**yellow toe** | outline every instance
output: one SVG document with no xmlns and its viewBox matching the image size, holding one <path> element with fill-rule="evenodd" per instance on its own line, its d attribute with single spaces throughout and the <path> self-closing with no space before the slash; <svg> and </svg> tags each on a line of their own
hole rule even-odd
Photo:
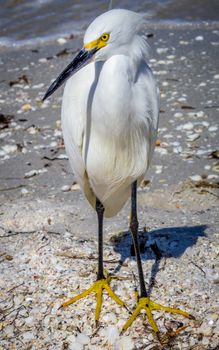
<svg viewBox="0 0 219 350">
<path fill-rule="evenodd" d="M 167 307 L 154 302 L 148 297 L 140 297 L 142 298 L 138 298 L 136 308 L 128 320 L 123 327 L 123 331 L 127 330 L 131 325 L 140 313 L 143 309 L 144 310 L 147 316 L 149 324 L 150 324 L 154 332 L 157 334 L 159 333 L 159 329 L 155 321 L 153 316 L 152 311 L 157 310 L 162 310 L 171 313 L 175 314 L 179 314 L 190 319 L 194 317 L 192 316 L 188 313 L 179 309 Z"/>
<path fill-rule="evenodd" d="M 108 275 L 107 278 L 102 279 L 95 282 L 94 282 L 92 286 L 80 294 L 70 299 L 62 304 L 61 307 L 63 308 L 74 303 L 79 300 L 87 296 L 92 293 L 96 293 L 96 301 L 95 318 L 96 324 L 98 323 L 100 315 L 102 304 L 102 300 L 103 290 L 105 290 L 111 298 L 112 299 L 118 304 L 124 307 L 126 307 L 125 303 L 114 293 L 109 284 L 111 279 Z"/>
</svg>

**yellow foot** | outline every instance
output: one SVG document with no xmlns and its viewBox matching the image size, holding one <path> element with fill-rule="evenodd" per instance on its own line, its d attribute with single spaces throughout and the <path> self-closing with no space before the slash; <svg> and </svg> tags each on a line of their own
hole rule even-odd
<svg viewBox="0 0 219 350">
<path fill-rule="evenodd" d="M 130 318 L 128 320 L 123 327 L 123 331 L 127 330 L 128 328 L 133 322 L 137 317 L 141 311 L 141 309 L 145 311 L 149 322 L 153 330 L 157 335 L 159 334 L 159 330 L 157 325 L 153 317 L 152 312 L 154 310 L 163 310 L 167 312 L 175 314 L 179 314 L 185 317 L 192 319 L 194 319 L 194 317 L 188 313 L 183 311 L 179 309 L 167 307 L 156 303 L 152 301 L 151 301 L 149 297 L 141 297 L 137 302 L 137 306 Z"/>
<path fill-rule="evenodd" d="M 96 295 L 97 304 L 96 305 L 95 316 L 96 326 L 98 323 L 102 304 L 102 298 L 103 290 L 105 289 L 109 296 L 118 304 L 122 306 L 126 307 L 125 303 L 114 293 L 109 284 L 112 278 L 110 276 L 106 276 L 108 277 L 103 279 L 95 281 L 94 283 L 91 287 L 80 294 L 63 303 L 60 307 L 65 307 L 85 297 L 94 292 Z"/>
</svg>

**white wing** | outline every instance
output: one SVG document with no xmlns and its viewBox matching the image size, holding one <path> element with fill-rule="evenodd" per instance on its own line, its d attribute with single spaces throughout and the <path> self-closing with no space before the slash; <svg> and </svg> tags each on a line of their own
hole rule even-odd
<svg viewBox="0 0 219 350">
<path fill-rule="evenodd" d="M 148 167 L 154 148 L 158 119 L 158 96 L 155 81 L 149 67 L 143 62 L 135 72 L 127 56 L 113 56 L 104 63 L 90 64 L 70 79 L 66 86 L 63 99 L 62 116 L 63 130 L 66 148 L 73 170 L 90 203 L 95 207 L 95 197 L 98 197 L 105 207 L 105 216 L 113 216 L 119 211 L 130 195 L 130 186 L 133 181 L 142 179 Z"/>
<path fill-rule="evenodd" d="M 76 178 L 92 206 L 95 206 L 96 198 L 89 184 L 85 164 L 83 157 L 83 150 L 85 142 L 87 119 L 87 103 L 89 94 L 94 78 L 94 64 L 91 63 L 78 72 L 67 81 L 64 91 L 62 103 L 62 127 L 65 144 L 66 152 L 69 158 L 70 164 Z"/>
</svg>

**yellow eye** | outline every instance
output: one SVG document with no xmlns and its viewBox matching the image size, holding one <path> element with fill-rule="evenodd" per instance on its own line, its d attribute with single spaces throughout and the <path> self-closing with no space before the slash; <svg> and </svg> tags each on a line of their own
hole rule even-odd
<svg viewBox="0 0 219 350">
<path fill-rule="evenodd" d="M 101 40 L 105 42 L 107 42 L 110 36 L 108 33 L 104 33 L 101 37 Z"/>
</svg>

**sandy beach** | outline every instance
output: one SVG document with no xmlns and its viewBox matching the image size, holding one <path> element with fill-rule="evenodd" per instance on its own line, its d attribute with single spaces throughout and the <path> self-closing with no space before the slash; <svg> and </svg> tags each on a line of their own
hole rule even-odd
<svg viewBox="0 0 219 350">
<path fill-rule="evenodd" d="M 169 27 L 153 26 L 148 30 L 148 41 L 152 48 L 150 65 L 156 76 L 161 92 L 160 120 L 158 138 L 153 161 L 144 181 L 138 191 L 139 217 L 143 265 L 148 289 L 152 299 L 162 304 L 179 307 L 194 315 L 195 321 L 157 312 L 155 316 L 163 334 L 168 334 L 162 346 L 153 336 L 146 320 L 141 317 L 121 337 L 119 333 L 128 316 L 128 312 L 115 304 L 106 297 L 101 314 L 100 327 L 95 329 L 94 319 L 95 299 L 91 297 L 62 310 L 58 309 L 63 301 L 85 289 L 95 280 L 97 249 L 96 233 L 97 229 L 96 215 L 85 199 L 69 167 L 62 138 L 60 115 L 62 88 L 45 103 L 41 102 L 42 97 L 53 79 L 62 71 L 81 46 L 82 37 L 66 37 L 47 44 L 14 48 L 1 48 L 0 68 L 1 72 L 0 87 L 0 308 L 0 350 L 22 349 L 45 350 L 106 350 L 156 349 L 217 350 L 219 342 L 219 317 L 217 300 L 219 280 L 218 260 L 218 244 L 219 224 L 218 205 L 219 189 L 218 85 L 219 79 L 218 64 L 219 25 L 189 25 Z M 130 235 L 128 231 L 130 202 L 115 218 L 105 220 L 104 226 L 105 236 L 104 256 L 106 269 L 119 278 L 112 281 L 113 288 L 132 310 L 135 305 L 135 288 L 137 281 L 137 269 Z M 154 246 L 158 247 L 160 254 L 156 254 Z M 170 335 L 178 330 L 177 336 Z"/>
</svg>

